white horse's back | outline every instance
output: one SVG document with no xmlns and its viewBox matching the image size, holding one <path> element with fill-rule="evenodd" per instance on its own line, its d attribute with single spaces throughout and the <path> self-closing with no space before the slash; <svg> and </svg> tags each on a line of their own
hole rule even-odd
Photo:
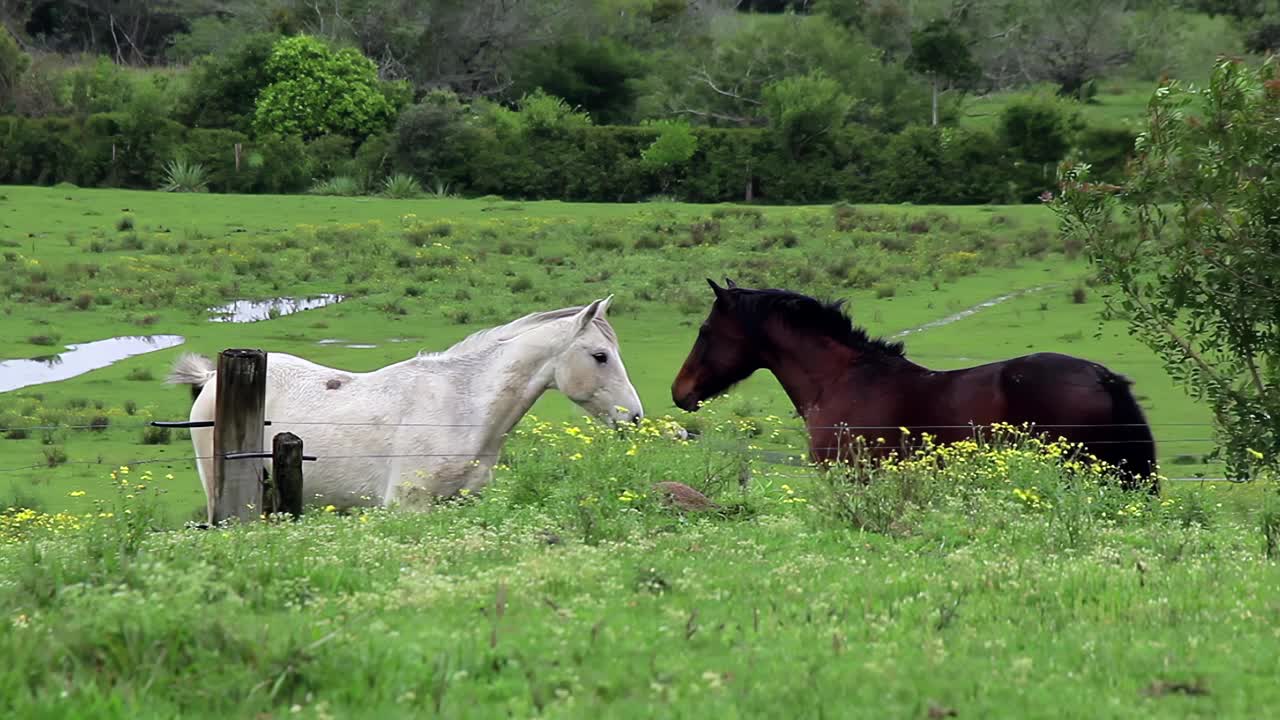
<svg viewBox="0 0 1280 720">
<path fill-rule="evenodd" d="M 464 489 L 478 490 L 488 482 L 507 433 L 546 389 L 557 388 L 589 412 L 611 422 L 638 419 L 643 411 L 620 358 L 616 337 L 604 317 L 607 298 L 585 307 L 531 314 L 500 327 L 473 334 L 446 352 L 423 355 L 370 372 L 347 372 L 286 354 L 269 354 L 267 365 L 264 448 L 270 449 L 275 434 L 290 431 L 302 439 L 305 453 L 319 459 L 304 466 L 304 499 L 340 507 L 388 504 L 405 499 L 405 489 L 446 496 Z M 175 366 L 168 381 L 202 386 L 189 415 L 193 421 L 213 421 L 216 403 L 215 371 L 209 359 L 185 355 Z M 191 434 L 212 517 L 213 429 L 193 427 Z"/>
<path fill-rule="evenodd" d="M 272 353 L 268 358 L 265 417 L 271 424 L 264 427 L 263 446 L 269 450 L 276 433 L 291 432 L 303 440 L 305 454 L 321 458 L 304 469 L 306 499 L 342 507 L 379 504 L 386 492 L 387 465 L 397 453 L 395 439 L 403 412 L 404 395 L 377 376 L 387 369 L 373 373 L 355 373 L 324 366 L 293 355 Z M 211 428 L 192 429 L 201 479 L 208 496 L 212 497 L 213 456 L 213 433 Z M 216 383 L 209 379 L 193 405 L 190 418 L 194 421 L 213 421 L 216 404 Z M 269 459 L 262 466 L 270 470 Z"/>
</svg>

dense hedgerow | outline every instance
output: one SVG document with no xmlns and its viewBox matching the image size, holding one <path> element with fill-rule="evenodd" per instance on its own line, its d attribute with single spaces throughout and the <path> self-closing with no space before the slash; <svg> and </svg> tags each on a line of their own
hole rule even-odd
<svg viewBox="0 0 1280 720">
<path fill-rule="evenodd" d="M 295 137 L 271 135 L 250 137 L 234 130 L 186 128 L 166 120 L 138 130 L 123 113 L 91 115 L 86 120 L 0 117 L 0 184 L 54 184 L 67 181 L 82 186 L 155 188 L 162 183 L 164 163 L 175 158 L 206 167 L 211 192 L 296 193 L 335 176 L 350 176 L 367 188 L 377 188 L 393 170 L 411 174 L 426 186 L 438 184 L 466 194 L 570 201 L 633 202 L 661 194 L 692 202 L 756 201 L 782 203 L 864 202 L 962 204 L 1027 201 L 1052 186 L 1052 177 L 1025 163 L 990 131 L 915 127 L 892 135 L 853 126 L 796 151 L 765 129 L 692 129 L 697 147 L 687 162 L 659 173 L 642 159 L 662 130 L 654 127 L 580 126 L 548 134 L 511 134 L 484 127 L 451 126 L 446 108 L 413 106 L 402 117 L 396 134 L 375 136 L 358 147 L 325 135 L 307 144 Z M 1132 136 L 1120 131 L 1096 131 L 1081 134 L 1079 151 L 1106 175 L 1117 173 L 1132 148 Z"/>
</svg>

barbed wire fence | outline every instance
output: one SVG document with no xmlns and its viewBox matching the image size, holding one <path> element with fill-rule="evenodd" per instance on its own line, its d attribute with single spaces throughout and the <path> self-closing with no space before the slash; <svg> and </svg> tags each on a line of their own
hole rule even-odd
<svg viewBox="0 0 1280 720">
<path fill-rule="evenodd" d="M 489 427 L 479 423 L 450 423 L 271 419 L 265 417 L 266 353 L 260 350 L 227 349 L 218 355 L 217 396 L 214 421 L 139 421 L 124 423 L 94 421 L 74 424 L 48 423 L 0 428 L 8 436 L 45 432 L 88 432 L 97 433 L 154 429 L 214 429 L 213 454 L 131 458 L 116 462 L 63 460 L 0 468 L 0 475 L 33 471 L 65 465 L 142 466 L 157 464 L 182 465 L 213 461 L 213 495 L 210 522 L 215 524 L 231 516 L 250 521 L 268 512 L 286 507 L 296 515 L 302 510 L 303 461 L 415 459 L 444 458 L 497 459 L 502 453 L 451 452 L 393 453 L 326 453 L 303 455 L 303 439 L 288 430 L 275 434 L 272 450 L 265 449 L 263 428 L 343 427 L 418 428 L 445 431 Z M 778 447 L 761 447 L 745 436 L 735 443 L 698 442 L 698 451 L 721 451 L 771 466 L 769 477 L 799 477 L 814 470 L 809 458 L 824 453 L 840 453 L 849 447 L 814 447 L 806 438 Z M 1180 464 L 1213 467 L 1223 464 L 1206 458 L 1217 440 L 1201 432 L 1189 437 L 1164 437 L 1157 439 L 1090 440 L 1088 445 L 1149 443 L 1181 449 L 1205 447 L 1206 453 L 1182 453 L 1190 461 Z M 843 424 L 834 426 L 782 427 L 768 428 L 772 436 L 834 431 L 838 438 L 860 436 L 868 441 L 877 433 L 898 433 L 905 428 L 895 425 L 862 426 Z M 1142 423 L 1090 424 L 1034 424 L 1021 426 L 1036 433 L 1088 428 L 1094 429 L 1142 427 Z M 997 426 L 980 424 L 958 425 L 913 425 L 909 431 L 916 434 L 963 430 L 974 435 Z M 1207 430 L 1213 426 L 1203 422 L 1145 423 L 1152 429 Z M 1195 477 L 1167 477 L 1176 482 L 1223 482 L 1229 479 L 1197 473 Z M 234 462 L 247 459 L 272 459 L 276 477 L 269 480 L 264 473 L 265 465 Z"/>
<path fill-rule="evenodd" d="M 194 427 L 211 427 L 212 423 L 193 423 L 181 421 L 144 421 L 132 423 L 113 423 L 109 425 L 77 424 L 48 424 L 0 427 L 0 432 L 84 432 L 96 434 L 157 428 L 186 429 Z M 303 420 L 266 420 L 263 427 L 299 428 L 308 427 L 349 427 L 414 428 L 448 430 L 489 427 L 483 424 L 458 423 L 327 421 Z M 717 446 L 726 450 L 741 449 L 746 455 L 770 464 L 794 466 L 808 465 L 808 452 L 836 452 L 846 448 L 834 446 L 800 447 L 793 445 L 747 450 L 748 441 L 736 444 L 724 444 Z M 244 459 L 250 457 L 242 452 L 200 456 L 192 455 L 153 457 L 137 457 L 109 462 L 105 460 L 62 461 L 57 466 L 68 465 L 138 466 L 158 463 L 187 464 L 216 459 Z M 307 455 L 307 460 L 396 459 L 463 457 L 492 457 L 498 454 L 433 452 L 429 453 L 354 453 Z M 875 425 L 871 426 L 840 425 L 804 427 L 771 427 L 763 429 L 763 433 L 784 433 L 803 435 L 816 430 L 847 432 L 851 435 L 900 430 L 900 426 Z M 1153 440 L 1090 440 L 1089 445 L 1153 443 L 1159 446 L 1175 446 L 1181 449 L 1187 445 L 1208 447 L 1217 443 L 1217 438 L 1200 436 L 1159 437 Z M 990 425 L 960 425 L 914 426 L 910 430 L 915 433 L 943 430 L 963 430 L 978 431 L 990 429 Z M 1053 429 L 1082 428 L 1101 429 L 1141 426 L 1129 424 L 1061 425 L 1034 425 L 1033 430 L 1047 431 Z M 1147 424 L 1154 430 L 1172 428 L 1207 430 L 1212 427 L 1209 423 L 1171 422 Z M 0 468 L 0 473 L 11 473 L 52 468 L 46 461 Z M 1195 465 L 1214 466 L 1222 463 L 1197 459 Z M 1172 480 L 1198 480 L 1202 478 L 1168 478 Z"/>
</svg>

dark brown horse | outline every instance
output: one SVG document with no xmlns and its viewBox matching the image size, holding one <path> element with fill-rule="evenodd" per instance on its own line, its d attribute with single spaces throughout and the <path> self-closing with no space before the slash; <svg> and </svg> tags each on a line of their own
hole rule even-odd
<svg viewBox="0 0 1280 720">
<path fill-rule="evenodd" d="M 714 304 L 672 387 L 673 401 L 688 412 L 764 367 L 777 377 L 809 430 L 811 458 L 816 462 L 845 459 L 838 448 L 851 446 L 851 436 L 861 436 L 871 447 L 896 448 L 908 441 L 898 428 L 905 427 L 916 437 L 924 431 L 943 443 L 973 437 L 975 426 L 1032 423 L 1037 431 L 1083 445 L 1086 451 L 1120 470 L 1122 485 L 1132 490 L 1149 479 L 1151 492 L 1159 493 L 1155 478 L 1155 443 L 1145 416 L 1129 389 L 1131 381 L 1097 363 L 1057 353 L 1038 353 L 959 370 L 934 371 L 907 360 L 902 344 L 871 338 L 845 315 L 839 302 L 827 303 L 787 290 L 738 288 L 726 278 L 727 289 L 707 280 L 715 294 Z"/>
</svg>

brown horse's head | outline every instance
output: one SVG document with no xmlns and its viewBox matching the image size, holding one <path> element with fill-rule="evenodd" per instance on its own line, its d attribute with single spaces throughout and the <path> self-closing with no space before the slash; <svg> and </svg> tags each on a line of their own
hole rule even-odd
<svg viewBox="0 0 1280 720">
<path fill-rule="evenodd" d="M 749 376 L 761 366 L 761 361 L 747 329 L 735 311 L 734 283 L 726 277 L 727 288 L 722 288 L 708 278 L 707 282 L 715 293 L 715 300 L 708 316 L 700 328 L 697 338 L 672 386 L 672 397 L 677 406 L 687 411 L 695 411 L 701 402 L 720 393 Z"/>
</svg>

